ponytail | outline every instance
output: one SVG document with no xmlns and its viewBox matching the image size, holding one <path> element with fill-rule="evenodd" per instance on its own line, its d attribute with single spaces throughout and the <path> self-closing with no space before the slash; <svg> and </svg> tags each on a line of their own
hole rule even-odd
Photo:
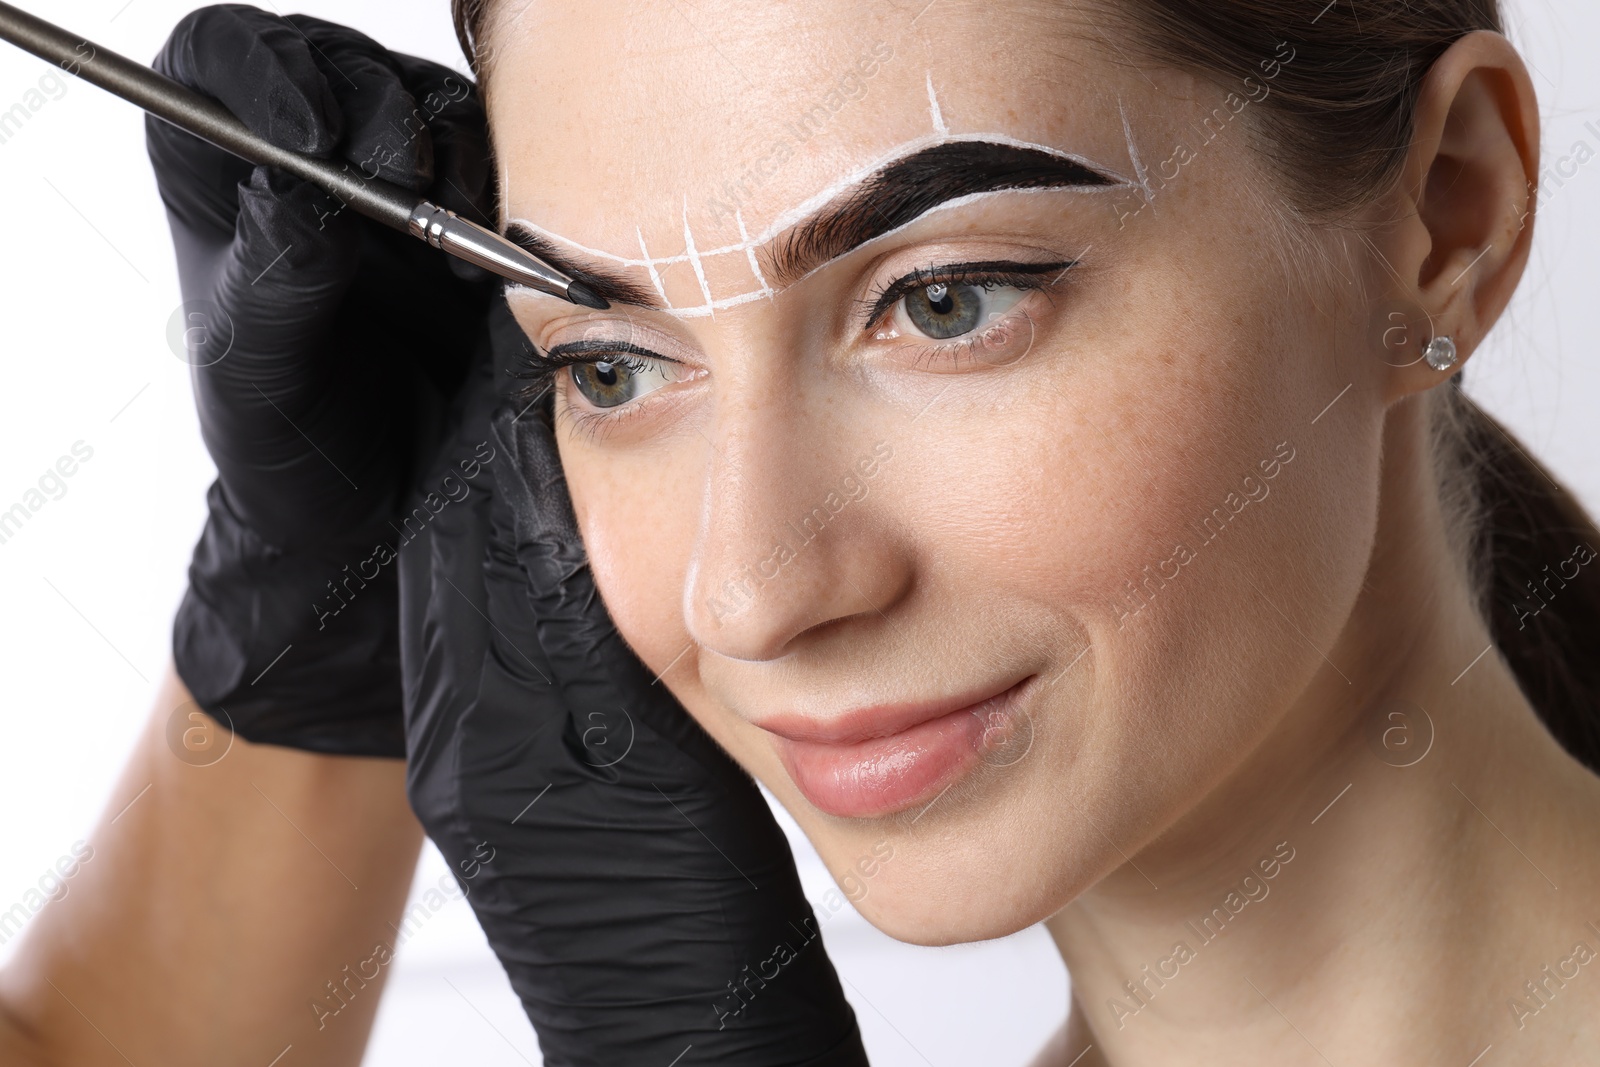
<svg viewBox="0 0 1600 1067">
<path fill-rule="evenodd" d="M 1489 625 L 1491 638 L 1544 725 L 1571 755 L 1600 774 L 1600 531 L 1576 498 L 1497 421 L 1456 387 L 1445 390 L 1445 420 L 1457 454 L 1440 457 L 1466 475 L 1471 490 L 1469 566 L 1475 582 L 1480 612 Z"/>
</svg>

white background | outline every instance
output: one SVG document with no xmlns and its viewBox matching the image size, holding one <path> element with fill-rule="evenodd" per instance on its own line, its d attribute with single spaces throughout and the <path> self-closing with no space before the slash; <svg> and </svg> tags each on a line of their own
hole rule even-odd
<svg viewBox="0 0 1600 1067">
<path fill-rule="evenodd" d="M 0 911 L 14 902 L 93 825 L 149 704 L 168 655 L 169 630 L 212 472 L 192 414 L 187 367 L 167 347 L 167 325 L 179 299 L 169 237 L 144 152 L 141 114 L 90 85 L 68 79 L 65 93 L 43 105 L 0 149 L 0 338 L 0 511 L 15 503 L 78 440 L 94 455 L 0 552 L 0 891 Z M 875 1067 L 1023 1063 L 1066 1014 L 1067 977 L 1042 930 L 978 946 L 930 949 L 895 944 L 848 910 L 825 923 L 824 938 L 860 1017 Z M 1600 165 L 1590 164 L 1543 199 L 1532 266 L 1509 313 L 1471 368 L 1469 388 L 1597 511 L 1600 497 L 1596 292 L 1600 290 Z M 537 1042 L 464 901 L 456 900 L 428 921 L 396 962 L 366 1063 L 383 1067 L 437 1063 L 538 1064 Z M 1509 0 L 1513 39 L 1530 59 L 1546 122 L 1545 162 L 1554 165 L 1579 139 L 1600 150 L 1600 78 L 1591 53 L 1600 39 L 1600 8 L 1591 0 Z M 25 6 L 114 50 L 147 61 L 192 2 L 171 0 L 23 0 Z M 309 0 L 293 8 L 359 27 L 393 48 L 461 66 L 445 0 Z M 53 67 L 0 44 L 0 112 L 21 101 Z M 782 813 L 813 902 L 832 884 L 811 848 Z M 435 885 L 445 866 L 429 846 L 416 884 Z"/>
</svg>

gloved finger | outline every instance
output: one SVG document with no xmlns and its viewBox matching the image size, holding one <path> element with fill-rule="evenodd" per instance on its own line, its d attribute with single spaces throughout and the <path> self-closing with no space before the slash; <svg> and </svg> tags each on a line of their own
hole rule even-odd
<svg viewBox="0 0 1600 1067">
<path fill-rule="evenodd" d="M 403 628 L 412 697 L 408 707 L 408 794 L 419 817 L 449 863 L 536 1029 L 550 1065 L 670 1062 L 690 1042 L 712 1062 L 771 1065 L 805 1062 L 840 1042 L 859 1047 L 784 840 L 756 789 L 729 760 L 716 767 L 727 782 L 714 781 L 652 734 L 640 733 L 628 753 L 584 738 L 590 719 L 566 707 L 542 645 L 515 544 L 515 516 L 485 470 L 467 498 L 441 511 L 402 553 L 403 611 L 415 621 Z M 488 414 L 494 405 L 493 381 L 478 367 L 466 413 L 436 460 L 436 470 L 474 474 L 473 457 L 496 469 L 512 460 L 488 439 Z M 783 980 L 746 1008 L 729 990 L 749 966 L 760 966 L 781 945 L 794 947 Z M 819 1063 L 860 1063 L 841 1052 Z"/>
<path fill-rule="evenodd" d="M 504 597 L 492 599 L 489 510 L 493 479 L 484 466 L 495 457 L 482 412 L 472 419 L 469 399 L 468 417 L 443 439 L 423 484 L 434 489 L 448 476 L 468 487 L 465 498 L 451 503 L 424 525 L 421 514 L 405 517 L 399 549 L 403 616 L 412 621 L 402 628 L 403 657 L 411 677 L 407 704 L 408 792 L 414 809 L 451 864 L 466 862 L 485 839 L 504 846 L 504 835 L 476 829 L 468 811 L 508 826 L 552 779 L 547 764 L 535 757 L 538 744 L 560 728 L 566 713 L 528 613 Z M 498 566 L 515 569 L 515 561 L 501 558 Z M 509 699 L 495 699 L 501 691 L 515 694 Z"/>
<path fill-rule="evenodd" d="M 179 22 L 155 59 L 154 69 L 219 102 L 254 132 L 280 146 L 324 156 L 331 154 L 344 133 L 337 102 L 311 55 L 308 42 L 293 26 L 277 17 L 244 5 L 218 5 L 193 11 Z M 146 117 L 147 145 L 164 202 L 172 216 L 201 238 L 224 243 L 232 238 L 237 210 L 236 186 L 248 177 L 252 165 L 191 134 L 154 117 Z"/>
<path fill-rule="evenodd" d="M 513 544 L 529 611 L 536 620 L 539 640 L 571 714 L 567 743 L 576 760 L 606 770 L 608 780 L 634 782 L 655 795 L 680 790 L 694 795 L 691 805 L 714 806 L 727 790 L 755 792 L 749 778 L 685 711 L 662 680 L 655 678 L 619 634 L 595 585 L 549 424 L 531 404 L 499 404 L 488 416 L 488 428 L 499 457 L 493 469 L 496 492 L 492 511 L 497 539 Z M 502 299 L 492 304 L 488 324 L 497 374 L 516 361 L 513 354 L 528 341 Z"/>
<path fill-rule="evenodd" d="M 323 218 L 325 194 L 312 185 L 276 169 L 264 166 L 253 169 L 249 181 L 239 189 L 240 205 L 235 238 L 213 284 L 214 298 L 227 308 L 237 327 L 246 324 L 235 340 L 235 353 L 246 358 L 303 361 L 306 337 L 316 336 L 338 312 L 339 302 L 351 284 L 359 249 L 344 213 Z M 265 381 L 269 390 L 279 382 Z M 261 381 L 260 375 L 252 374 L 251 381 Z M 228 361 L 217 364 L 219 374 Z M 229 355 L 234 364 L 245 361 Z"/>
<path fill-rule="evenodd" d="M 220 472 L 253 471 L 252 477 L 225 478 L 233 507 L 252 527 L 281 549 L 321 531 L 365 538 L 373 516 L 390 508 L 398 487 L 394 479 L 363 473 L 387 469 L 383 457 L 401 447 L 384 413 L 402 410 L 398 370 L 388 375 L 372 375 L 371 357 L 336 340 L 342 309 L 356 273 L 359 245 L 345 218 L 319 233 L 308 222 L 321 191 L 271 168 L 260 167 L 242 189 L 238 233 L 212 280 L 213 299 L 230 315 L 232 348 L 222 360 L 192 368 L 201 432 Z M 282 507 L 286 492 L 298 502 L 292 511 Z"/>
<path fill-rule="evenodd" d="M 643 782 L 598 782 L 561 728 L 567 714 L 549 703 L 556 691 L 531 666 L 539 660 L 519 567 L 509 555 L 460 527 L 483 521 L 483 508 L 442 516 L 430 529 L 428 550 L 413 557 L 432 565 L 439 620 L 420 629 L 429 636 L 428 681 L 413 712 L 410 755 L 412 805 L 449 863 L 538 1033 L 546 1062 L 554 1065 L 669 1062 L 691 1041 L 718 1062 L 765 1064 L 791 1063 L 799 1050 L 837 1040 L 841 1003 L 814 925 L 777 827 L 753 788 L 707 812 L 674 789 L 666 797 Z M 778 985 L 725 1029 L 723 1015 L 741 1007 L 726 984 L 772 955 L 777 945 L 792 945 L 799 953 Z M 762 833 L 775 845 L 762 858 L 739 846 L 739 838 Z M 448 677 L 446 644 L 471 670 L 470 677 Z M 431 718 L 454 701 L 453 719 Z M 484 559 L 476 588 L 469 571 Z M 748 818 L 762 825 L 729 826 Z"/>
<path fill-rule="evenodd" d="M 331 154 L 343 135 L 343 118 L 336 99 L 312 58 L 310 43 L 290 22 L 246 5 L 219 5 L 194 11 L 178 24 L 155 60 L 156 69 L 221 103 L 256 133 L 281 146 L 320 155 Z M 179 251 L 180 280 L 186 301 L 211 296 L 211 279 L 229 254 L 249 265 L 266 249 L 229 250 L 239 238 L 240 186 L 250 181 L 259 192 L 270 188 L 264 180 L 252 177 L 253 165 L 159 119 L 146 117 L 147 147 Z M 325 195 L 305 200 L 305 209 L 286 214 L 263 229 L 281 236 L 251 278 L 255 278 L 283 249 L 295 244 L 304 253 L 338 238 L 324 225 L 337 202 Z M 271 188 L 290 189 L 293 184 L 277 183 Z M 274 292 L 277 279 L 271 280 L 265 292 Z"/>
<path fill-rule="evenodd" d="M 313 57 L 311 45 L 300 31 L 280 16 L 243 4 L 221 4 L 198 9 L 181 19 L 155 61 L 156 70 L 218 101 L 253 131 L 281 147 L 321 156 L 331 155 L 344 133 L 336 100 Z"/>
<path fill-rule="evenodd" d="M 438 200 L 438 134 L 445 132 L 464 160 L 476 153 L 479 171 L 488 171 L 488 137 L 482 106 L 470 81 L 439 65 L 392 54 L 373 39 L 353 29 L 308 16 L 292 15 L 286 19 L 303 34 L 339 105 L 347 133 L 336 152 L 363 178 L 386 180 Z M 363 221 L 358 224 L 361 248 L 359 270 L 342 304 L 351 320 L 365 320 L 361 336 L 353 339 L 362 351 L 411 351 L 422 374 L 443 392 L 451 392 L 464 370 L 467 351 L 455 334 L 459 321 L 480 320 L 493 287 L 490 275 L 401 233 Z M 426 294 L 430 314 L 416 315 L 417 294 Z M 329 344 L 326 356 L 348 360 Z"/>
<path fill-rule="evenodd" d="M 421 486 L 432 491 L 457 478 L 472 489 L 428 521 L 405 524 L 417 537 L 400 552 L 402 636 L 407 695 L 408 795 L 419 818 L 447 860 L 536 1029 L 550 1067 L 621 1063 L 670 1063 L 691 1042 L 701 1062 L 828 1067 L 865 1065 L 854 1021 L 824 950 L 782 834 L 752 782 L 727 758 L 707 771 L 681 755 L 675 765 L 660 739 L 645 731 L 628 754 L 583 738 L 590 719 L 564 704 L 516 552 L 516 517 L 496 475 L 514 460 L 494 443 L 488 419 L 499 402 L 489 351 L 481 349 Z M 747 1005 L 735 991 L 751 971 L 777 961 L 784 974 Z"/>
<path fill-rule="evenodd" d="M 578 703 L 552 722 L 547 693 L 574 691 L 569 679 L 557 688 L 531 677 L 505 645 L 550 640 L 527 592 L 527 577 L 509 544 L 517 521 L 498 493 L 498 476 L 484 567 L 490 644 L 475 701 L 461 723 L 458 755 L 466 840 L 486 847 L 494 858 L 473 888 L 473 906 L 537 1028 L 550 1063 L 667 1062 L 691 1042 L 713 1062 L 772 1064 L 804 1061 L 841 1040 L 851 1046 L 837 981 L 815 935 L 815 917 L 802 892 L 786 840 L 753 782 L 676 706 L 677 718 L 706 742 L 707 751 L 696 760 L 641 719 L 621 721 Z M 745 969 L 792 949 L 784 981 L 748 1007 L 731 990 Z M 625 677 L 638 660 L 623 646 L 600 674 Z M 842 1053 L 824 1063 L 859 1062 Z M 501 453 L 496 470 L 515 457 Z"/>
<path fill-rule="evenodd" d="M 305 15 L 288 15 L 285 20 L 305 37 L 312 58 L 338 105 L 345 132 L 336 151 L 367 179 L 381 179 L 421 193 L 432 187 L 434 176 L 433 146 L 425 114 L 402 81 L 391 54 L 376 41 L 354 29 Z"/>
<path fill-rule="evenodd" d="M 740 774 L 719 751 L 712 754 L 706 738 L 708 766 L 685 753 L 675 738 L 665 738 L 637 714 L 636 702 L 618 691 L 612 703 L 577 703 L 548 652 L 546 622 L 536 611 L 516 542 L 516 519 L 503 491 L 504 467 L 514 461 L 498 445 L 488 517 L 490 532 L 483 565 L 489 605 L 487 612 L 495 626 L 489 643 L 497 661 L 485 666 L 485 678 L 499 679 L 507 694 L 533 690 L 542 694 L 540 708 L 551 702 L 560 709 L 554 722 L 528 716 L 525 728 L 542 733 L 540 761 L 550 781 L 638 791 L 644 807 L 660 818 L 661 790 L 708 789 L 722 796 L 724 774 Z M 532 679 L 522 667 L 530 641 L 537 649 L 542 671 Z M 624 649 L 628 658 L 609 665 L 612 672 L 626 669 L 638 661 Z"/>
<path fill-rule="evenodd" d="M 457 72 L 434 62 L 395 52 L 390 56 L 402 80 L 427 122 L 433 144 L 435 178 L 429 199 L 491 230 L 497 227 L 492 160 L 484 106 L 476 85 Z"/>
<path fill-rule="evenodd" d="M 495 472 L 515 517 L 518 558 L 524 569 L 542 643 L 570 705 L 616 723 L 612 729 L 647 729 L 676 751 L 683 752 L 705 767 L 719 766 L 728 759 L 682 709 L 621 638 L 598 593 L 572 509 L 558 455 L 548 425 L 532 413 L 519 419 L 515 408 L 505 404 L 491 417 L 491 431 L 506 460 Z"/>
<path fill-rule="evenodd" d="M 474 84 L 451 69 L 423 59 L 392 53 L 358 31 L 308 16 L 292 15 L 287 19 L 307 36 L 315 58 L 339 103 L 348 133 L 337 151 L 361 176 L 396 183 L 490 228 L 495 228 L 491 170 L 486 117 Z M 443 274 L 446 267 L 456 280 L 482 285 L 495 276 L 456 257 L 439 257 L 410 240 L 389 238 L 383 254 L 397 254 L 426 272 Z"/>
</svg>

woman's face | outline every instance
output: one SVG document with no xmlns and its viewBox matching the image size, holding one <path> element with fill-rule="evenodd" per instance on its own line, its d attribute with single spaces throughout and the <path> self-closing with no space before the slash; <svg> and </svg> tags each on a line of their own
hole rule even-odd
<svg viewBox="0 0 1600 1067">
<path fill-rule="evenodd" d="M 593 361 L 555 374 L 558 444 L 595 577 L 622 635 L 703 726 L 791 810 L 863 914 L 894 937 L 934 944 L 1001 936 L 1051 915 L 1193 809 L 1274 731 L 1343 625 L 1359 590 L 1375 528 L 1380 410 L 1358 290 L 1368 268 L 1305 232 L 1289 257 L 1272 184 L 1245 128 L 1293 47 L 1263 55 L 1256 77 L 1228 87 L 1128 64 L 1115 49 L 1068 32 L 1072 4 L 901 2 L 532 4 L 491 33 L 491 110 L 508 220 L 529 220 L 567 263 L 628 288 L 636 301 L 593 313 L 529 291 L 512 295 L 513 312 L 541 352 Z"/>
</svg>

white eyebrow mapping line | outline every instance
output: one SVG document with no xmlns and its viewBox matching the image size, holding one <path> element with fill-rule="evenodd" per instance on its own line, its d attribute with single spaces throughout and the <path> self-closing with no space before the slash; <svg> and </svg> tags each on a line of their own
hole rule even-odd
<svg viewBox="0 0 1600 1067">
<path fill-rule="evenodd" d="M 1147 173 L 1143 165 L 1132 135 L 1131 127 L 1122 98 L 1118 93 L 1118 109 L 1130 159 L 1138 180 L 1135 184 L 1140 188 L 1144 202 L 1148 204 L 1152 201 L 1153 195 L 1151 191 Z"/>
<path fill-rule="evenodd" d="M 738 226 L 741 239 L 745 246 L 748 262 L 759 286 L 761 295 L 770 299 L 776 295 L 776 291 L 772 289 L 764 277 L 762 272 L 742 216 L 742 209 L 735 208 L 735 219 Z"/>
<path fill-rule="evenodd" d="M 652 282 L 666 309 L 671 310 L 672 304 L 665 291 L 663 282 L 654 260 L 650 258 L 641 226 L 636 227 L 641 253 L 645 258 L 642 264 L 647 266 Z M 554 237 L 554 235 L 544 231 L 547 236 Z M 522 225 L 528 225 L 524 221 Z"/>
<path fill-rule="evenodd" d="M 713 316 L 716 311 L 725 310 L 758 300 L 772 297 L 803 281 L 842 258 L 894 237 L 906 228 L 934 214 L 997 196 L 1043 194 L 1061 192 L 1061 188 L 1019 188 L 979 192 L 952 199 L 936 206 L 914 219 L 910 220 L 820 264 L 780 289 L 772 289 L 762 277 L 763 288 L 729 297 L 716 299 L 694 307 L 660 309 L 665 313 L 682 320 Z"/>
<path fill-rule="evenodd" d="M 935 132 L 938 136 L 949 136 L 949 129 L 943 117 L 934 86 L 930 70 L 927 74 L 927 90 L 930 106 L 930 115 Z"/>
<path fill-rule="evenodd" d="M 892 163 L 930 147 L 957 142 L 981 142 L 1045 153 L 1104 174 L 1114 179 L 1114 184 L 1083 187 L 1082 192 L 1094 192 L 1129 187 L 1142 188 L 1141 182 L 1127 177 L 1110 168 L 1074 153 L 996 133 L 926 136 L 906 142 L 785 212 L 755 237 L 735 244 L 699 251 L 700 258 L 751 251 L 762 246 L 833 200 L 845 189 L 855 186 Z M 584 245 L 572 239 L 548 230 L 525 218 L 515 218 L 507 220 L 587 255 L 626 267 L 661 267 L 690 261 L 687 254 L 660 257 L 632 258 Z"/>
<path fill-rule="evenodd" d="M 919 215 L 846 251 L 814 267 L 784 288 L 798 284 L 842 258 L 873 246 L 898 235 L 905 229 L 939 213 L 960 208 L 970 204 L 1001 196 L 1059 193 L 1064 190 L 1060 187 L 1025 187 L 1007 189 L 989 190 L 963 195 L 938 204 Z M 1095 187 L 1096 188 L 1118 188 L 1117 186 Z"/>
<path fill-rule="evenodd" d="M 714 308 L 715 302 L 710 289 L 699 254 L 696 248 L 688 217 L 688 198 L 686 194 L 683 203 L 683 230 L 688 259 L 702 291 L 707 306 Z"/>
<path fill-rule="evenodd" d="M 779 289 L 773 289 L 755 267 L 762 288 L 733 296 L 709 300 L 705 304 L 684 308 L 666 307 L 658 310 L 681 320 L 712 316 L 717 312 L 762 299 L 768 299 L 805 280 L 842 258 L 897 236 L 905 229 L 933 215 L 994 197 L 1058 193 L 1063 191 L 1063 187 L 1025 187 L 1009 189 L 988 190 L 950 199 L 901 224 L 817 265 L 800 277 Z M 659 276 L 651 264 L 689 261 L 689 256 L 685 255 L 665 259 L 629 260 L 613 257 L 617 261 L 636 266 L 648 266 L 660 292 Z M 710 255 L 743 250 L 753 259 L 756 242 L 747 242 L 743 245 L 697 254 L 701 259 Z M 1090 187 L 1079 191 L 1092 192 L 1119 189 L 1120 185 Z M 523 220 L 516 220 L 520 224 L 536 230 L 536 226 Z"/>
<path fill-rule="evenodd" d="M 1041 152 L 1105 174 L 1126 186 L 1136 186 L 1137 182 L 1076 154 L 1000 134 L 984 133 L 956 135 L 930 135 L 907 142 L 886 155 L 858 169 L 797 206 L 781 214 L 756 239 L 756 245 L 764 244 L 793 227 L 839 197 L 845 190 L 862 184 L 874 174 L 900 159 L 908 157 L 931 147 L 953 143 L 979 142 Z M 1118 188 L 1114 185 L 1086 186 L 1086 191 Z"/>
<path fill-rule="evenodd" d="M 982 142 L 1044 153 L 1114 178 L 1117 184 L 1086 187 L 1088 192 L 1138 187 L 1148 203 L 1150 195 L 1148 179 L 1137 152 L 1120 96 L 1117 100 L 1130 156 L 1137 178 L 1132 179 L 1074 153 L 996 133 L 951 135 L 929 70 L 925 78 L 933 133 L 900 145 L 780 215 L 752 240 L 739 208 L 734 211 L 741 242 L 701 252 L 696 248 L 688 218 L 688 197 L 684 198 L 683 217 L 685 252 L 675 256 L 651 257 L 640 226 L 636 225 L 642 259 L 635 259 L 592 248 L 547 230 L 523 218 L 511 220 L 528 229 L 594 257 L 625 267 L 646 267 L 668 314 L 681 319 L 714 316 L 715 312 L 776 295 L 761 271 L 754 251 L 837 199 L 845 190 L 858 185 L 895 162 L 931 147 L 960 142 Z M 713 299 L 703 265 L 704 258 L 744 252 L 760 289 L 725 298 Z M 690 308 L 673 308 L 664 288 L 659 268 L 689 261 L 706 303 Z M 1005 192 L 1058 191 L 1054 189 L 993 190 L 952 199 L 857 247 L 867 247 L 934 213 Z M 802 281 L 841 257 L 834 256 L 790 284 Z"/>
</svg>

